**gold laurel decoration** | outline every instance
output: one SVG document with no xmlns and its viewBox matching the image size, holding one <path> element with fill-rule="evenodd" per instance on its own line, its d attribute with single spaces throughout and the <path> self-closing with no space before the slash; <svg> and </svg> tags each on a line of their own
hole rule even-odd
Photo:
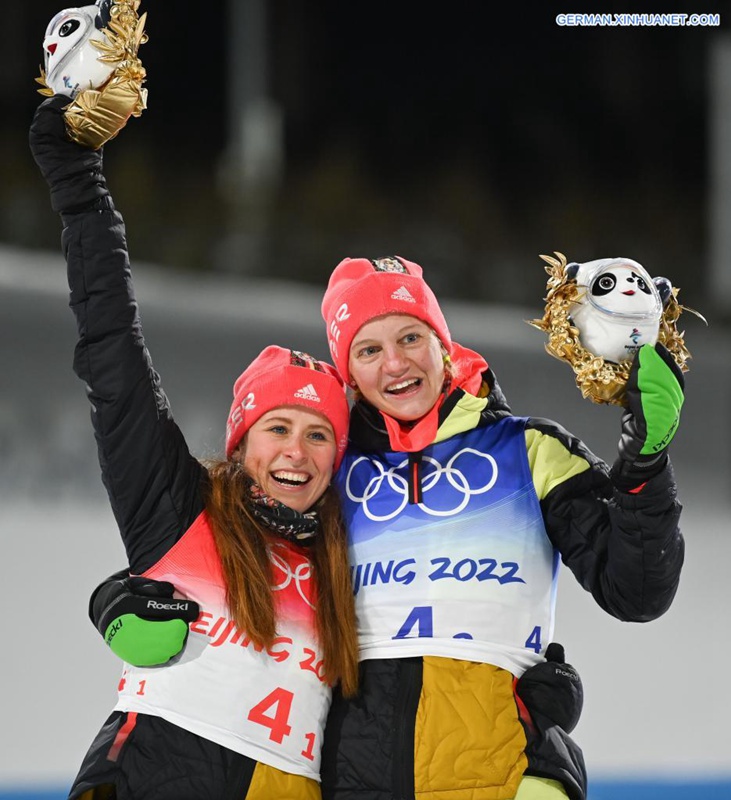
<svg viewBox="0 0 731 800">
<path fill-rule="evenodd" d="M 138 48 L 148 40 L 144 29 L 147 13 L 137 16 L 140 0 L 115 0 L 110 9 L 110 22 L 103 30 L 107 41 L 92 40 L 91 44 L 100 51 L 99 62 L 118 65 L 106 82 L 99 89 L 88 89 L 80 92 L 65 110 L 64 115 L 68 134 L 71 139 L 84 146 L 97 149 L 116 136 L 131 116 L 139 117 L 147 105 L 147 89 L 143 88 L 146 72 L 138 56 Z M 46 75 L 41 68 L 41 76 L 35 80 L 45 87 L 38 92 L 46 96 L 53 96 L 53 91 L 46 85 Z"/>
<path fill-rule="evenodd" d="M 40 84 L 43 88 L 37 90 L 39 94 L 40 94 L 46 97 L 50 97 L 54 95 L 54 91 L 47 85 L 46 74 L 43 68 L 39 66 L 40 72 L 40 76 L 35 78 L 35 81 Z"/>
<path fill-rule="evenodd" d="M 547 333 L 550 337 L 544 347 L 548 353 L 571 366 L 575 374 L 576 383 L 583 396 L 599 404 L 625 405 L 625 390 L 632 362 L 628 359 L 618 363 L 612 362 L 595 355 L 582 346 L 579 339 L 579 329 L 571 323 L 570 308 L 582 299 L 585 290 L 567 277 L 567 261 L 565 255 L 555 250 L 553 256 L 541 255 L 548 276 L 545 312 L 542 318 L 526 321 L 531 325 Z M 680 368 L 684 372 L 688 370 L 687 362 L 691 356 L 684 342 L 684 332 L 677 331 L 677 322 L 682 310 L 688 310 L 705 320 L 698 312 L 681 305 L 677 302 L 678 289 L 673 286 L 671 295 L 664 308 L 661 316 L 658 339 L 669 351 Z"/>
</svg>

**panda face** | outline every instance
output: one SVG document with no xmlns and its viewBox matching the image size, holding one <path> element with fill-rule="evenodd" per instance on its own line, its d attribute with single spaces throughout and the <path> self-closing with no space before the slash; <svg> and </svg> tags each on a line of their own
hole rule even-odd
<svg viewBox="0 0 731 800">
<path fill-rule="evenodd" d="M 93 25 L 88 16 L 79 9 L 65 9 L 54 16 L 47 28 L 43 44 L 46 74 L 50 76 L 63 69 L 63 65 L 81 42 L 83 42 Z"/>
<path fill-rule="evenodd" d="M 657 298 L 649 279 L 642 275 L 639 270 L 630 265 L 619 264 L 611 267 L 606 267 L 591 280 L 589 288 L 589 298 L 591 303 L 601 310 L 612 313 L 635 315 L 642 315 L 653 313 L 657 306 Z"/>
<path fill-rule="evenodd" d="M 594 279 L 591 288 L 591 294 L 595 297 L 601 297 L 609 294 L 614 290 L 617 285 L 617 276 L 611 272 L 605 272 Z M 649 296 L 653 293 L 643 277 L 632 270 L 629 275 L 624 277 L 626 284 L 620 291 L 626 296 L 633 296 L 638 290 Z"/>
<path fill-rule="evenodd" d="M 581 344 L 590 352 L 609 361 L 618 363 L 631 358 L 643 343 L 655 343 L 658 334 L 662 305 L 658 289 L 642 265 L 629 259 L 615 258 L 598 260 L 577 265 L 573 271 L 576 282 L 583 290 L 579 300 L 572 306 L 570 314 L 572 322 L 578 330 Z"/>
<path fill-rule="evenodd" d="M 59 12 L 52 18 L 47 27 L 43 44 L 46 79 L 48 86 L 56 93 L 66 94 L 73 97 L 80 91 L 89 88 L 97 88 L 106 80 L 114 69 L 114 65 L 104 64 L 98 60 L 99 52 L 91 44 L 91 40 L 104 40 L 104 36 L 97 26 L 99 11 L 98 6 L 86 6 L 66 9 Z"/>
</svg>

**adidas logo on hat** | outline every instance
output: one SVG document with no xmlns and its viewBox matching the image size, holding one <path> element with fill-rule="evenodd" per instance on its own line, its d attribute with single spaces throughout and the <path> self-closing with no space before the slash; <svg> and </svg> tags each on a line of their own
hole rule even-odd
<svg viewBox="0 0 731 800">
<path fill-rule="evenodd" d="M 312 384 L 308 384 L 295 392 L 293 396 L 315 402 L 321 402 L 320 398 Z"/>
<path fill-rule="evenodd" d="M 402 286 L 391 294 L 391 299 L 399 300 L 411 303 L 415 303 L 416 301 L 409 291 L 403 286 Z"/>
</svg>

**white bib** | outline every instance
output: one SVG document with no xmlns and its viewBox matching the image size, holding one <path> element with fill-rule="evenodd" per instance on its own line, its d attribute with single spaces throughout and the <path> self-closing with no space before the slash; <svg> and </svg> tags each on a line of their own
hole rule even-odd
<svg viewBox="0 0 731 800">
<path fill-rule="evenodd" d="M 190 636 L 181 659 L 171 666 L 151 668 L 125 667 L 119 686 L 118 710 L 140 712 L 158 716 L 182 728 L 229 749 L 290 773 L 299 774 L 319 781 L 320 754 L 325 720 L 330 706 L 331 690 L 322 678 L 322 661 L 314 633 L 314 611 L 310 564 L 307 558 L 286 542 L 277 543 L 269 549 L 274 568 L 278 635 L 269 650 L 258 650 L 243 633 L 236 630 L 225 601 L 225 590 L 219 557 L 204 512 L 162 560 L 144 575 L 173 583 L 180 594 L 201 604 L 201 615 L 190 627 Z"/>
</svg>

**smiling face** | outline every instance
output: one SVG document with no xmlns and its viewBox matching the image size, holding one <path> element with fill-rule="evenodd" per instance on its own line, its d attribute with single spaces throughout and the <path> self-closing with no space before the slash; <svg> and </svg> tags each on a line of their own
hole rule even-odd
<svg viewBox="0 0 731 800">
<path fill-rule="evenodd" d="M 437 401 L 443 388 L 445 373 L 442 347 L 435 333 L 425 322 L 407 315 L 393 314 L 371 320 L 360 328 L 353 339 L 350 349 L 349 360 L 350 375 L 365 399 L 381 411 L 401 421 L 416 421 L 428 413 Z"/>
<path fill-rule="evenodd" d="M 243 460 L 244 467 L 263 491 L 296 511 L 305 512 L 317 502 L 330 484 L 336 453 L 336 444 L 332 424 L 319 413 L 298 407 L 278 407 L 262 415 L 248 430 L 237 456 Z"/>
</svg>

